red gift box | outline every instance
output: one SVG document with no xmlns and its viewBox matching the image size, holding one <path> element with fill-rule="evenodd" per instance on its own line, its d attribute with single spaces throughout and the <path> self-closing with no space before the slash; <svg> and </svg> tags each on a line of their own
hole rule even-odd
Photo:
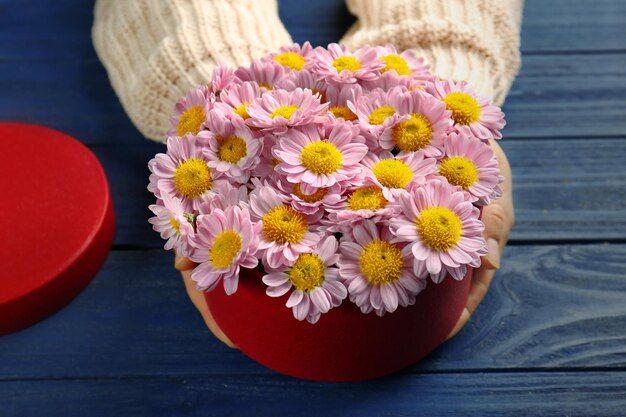
<svg viewBox="0 0 626 417">
<path fill-rule="evenodd" d="M 262 364 L 279 372 L 299 378 L 321 381 L 343 382 L 371 379 L 389 374 L 413 364 L 432 351 L 444 341 L 456 323 L 466 305 L 473 269 L 469 268 L 463 280 L 457 281 L 449 276 L 439 285 L 429 280 L 427 287 L 416 297 L 416 303 L 380 317 L 373 313 L 363 314 L 355 304 L 346 299 L 341 306 L 323 315 L 316 324 L 295 320 L 291 309 L 285 306 L 288 295 L 277 298 L 268 297 L 265 293 L 266 286 L 262 281 L 262 273 L 256 270 L 242 270 L 237 292 L 230 296 L 226 295 L 221 286 L 205 294 L 205 299 L 218 326 L 242 352 Z"/>
<path fill-rule="evenodd" d="M 31 325 L 55 312 L 68 303 L 85 288 L 97 272 L 107 256 L 114 234 L 114 212 L 108 184 L 103 170 L 94 154 L 80 142 L 58 131 L 39 126 L 16 123 L 0 123 L 0 187 L 3 193 L 0 228 L 3 232 L 0 242 L 0 335 L 18 330 Z"/>
</svg>

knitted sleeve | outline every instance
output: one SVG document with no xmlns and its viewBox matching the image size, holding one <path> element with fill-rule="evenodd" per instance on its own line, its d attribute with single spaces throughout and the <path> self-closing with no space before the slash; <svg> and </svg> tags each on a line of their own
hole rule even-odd
<svg viewBox="0 0 626 417">
<path fill-rule="evenodd" d="M 169 127 L 169 120 L 177 100 L 192 87 L 209 81 L 216 61 L 235 66 L 248 65 L 253 58 L 262 56 L 292 42 L 289 35 L 279 19 L 276 0 L 186 0 L 182 1 L 146 0 L 97 0 L 92 35 L 94 46 L 107 71 L 113 87 L 131 120 L 144 135 L 155 140 L 162 141 Z"/>
<path fill-rule="evenodd" d="M 390 43 L 400 49 L 413 49 L 429 63 L 433 72 L 441 78 L 456 80 L 466 80 L 479 93 L 492 97 L 495 104 L 501 105 L 520 67 L 520 28 L 523 0 L 347 0 L 348 8 L 358 19 L 342 41 L 352 49 L 365 45 L 384 45 Z"/>
</svg>

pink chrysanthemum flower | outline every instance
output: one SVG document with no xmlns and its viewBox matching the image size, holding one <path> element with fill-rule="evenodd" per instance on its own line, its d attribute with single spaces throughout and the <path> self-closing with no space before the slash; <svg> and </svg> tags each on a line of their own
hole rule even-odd
<svg viewBox="0 0 626 417">
<path fill-rule="evenodd" d="M 379 138 L 382 132 L 392 127 L 400 121 L 408 119 L 410 116 L 401 113 L 407 106 L 403 103 L 408 101 L 407 91 L 399 87 L 395 87 L 387 92 L 381 89 L 376 89 L 365 95 L 356 101 L 352 101 L 349 105 L 358 118 L 359 124 L 363 129 L 373 134 L 375 138 Z M 380 148 L 379 143 L 370 144 L 370 149 Z"/>
<path fill-rule="evenodd" d="M 324 215 L 324 208 L 330 206 L 337 204 L 341 199 L 342 187 L 337 183 L 329 187 L 319 188 L 315 192 L 306 194 L 302 190 L 301 183 L 292 183 L 286 180 L 285 176 L 279 176 L 276 182 L 276 187 L 287 199 L 294 209 L 305 214 L 316 218 L 316 221 Z"/>
<path fill-rule="evenodd" d="M 394 312 L 399 306 L 404 307 L 414 304 L 416 297 L 426 286 L 425 280 L 417 277 L 413 271 L 413 259 L 410 246 L 392 242 L 393 237 L 387 227 L 377 227 L 373 221 L 368 220 L 354 227 L 352 238 L 345 234 L 340 244 L 340 251 L 341 255 L 338 262 L 339 272 L 348 288 L 350 300 L 358 306 L 364 314 L 374 310 L 380 317 L 387 312 Z"/>
<path fill-rule="evenodd" d="M 273 53 L 269 57 L 280 64 L 288 70 L 296 71 L 300 71 L 304 68 L 310 65 L 312 56 L 314 55 L 314 49 L 308 41 L 301 45 L 300 46 L 297 42 L 290 46 L 281 47 L 277 53 Z"/>
<path fill-rule="evenodd" d="M 504 114 L 499 107 L 492 105 L 489 98 L 477 96 L 469 85 L 464 81 L 457 83 L 451 80 L 443 81 L 436 80 L 426 87 L 426 91 L 438 99 L 444 102 L 446 106 L 451 112 L 451 117 L 457 130 L 462 131 L 470 136 L 474 136 L 485 141 L 491 138 L 498 139 L 502 138 L 501 131 L 505 125 Z"/>
<path fill-rule="evenodd" d="M 259 253 L 265 266 L 272 269 L 276 269 L 289 264 L 295 262 L 301 253 L 309 253 L 322 237 L 317 233 L 312 232 L 311 224 L 306 215 L 297 211 L 282 198 L 271 186 L 259 186 L 250 193 L 250 208 L 253 219 L 257 221 L 260 228 L 258 232 L 260 240 L 259 247 Z"/>
<path fill-rule="evenodd" d="M 193 226 L 186 215 L 182 202 L 178 199 L 169 195 L 168 193 L 162 193 L 160 204 L 153 204 L 148 207 L 156 216 L 149 219 L 149 223 L 153 225 L 153 230 L 159 232 L 162 239 L 166 240 L 164 247 L 165 250 L 169 250 L 174 249 L 177 254 L 181 256 L 189 256 L 191 247 L 190 240 L 194 238 L 194 230 Z"/>
<path fill-rule="evenodd" d="M 421 91 L 415 90 L 399 96 L 395 103 L 399 114 L 409 116 L 409 118 L 396 124 L 390 129 L 384 130 L 380 138 L 380 146 L 384 149 L 389 150 L 396 149 L 403 155 L 420 150 L 424 151 L 427 156 L 438 157 L 442 155 L 444 138 L 451 124 L 450 113 L 442 102 Z"/>
<path fill-rule="evenodd" d="M 319 95 L 320 101 L 323 105 L 327 100 L 325 94 L 328 85 L 323 78 L 313 73 L 309 69 L 305 68 L 298 72 L 293 78 L 289 77 L 282 80 L 277 84 L 277 88 L 281 88 L 291 92 L 297 88 L 312 90 L 313 95 Z"/>
<path fill-rule="evenodd" d="M 259 139 L 262 143 L 262 150 L 259 163 L 252 171 L 252 175 L 259 178 L 261 180 L 271 179 L 272 180 L 277 180 L 278 174 L 275 170 L 276 165 L 280 162 L 272 155 L 272 149 L 276 143 L 276 136 L 268 134 Z"/>
<path fill-rule="evenodd" d="M 383 152 L 379 155 L 370 152 L 363 160 L 362 164 L 369 169 L 365 173 L 365 178 L 375 185 L 381 188 L 384 196 L 388 201 L 393 201 L 400 195 L 404 193 L 413 185 L 424 183 L 427 177 L 436 173 L 437 169 L 436 159 L 432 158 L 426 157 L 422 151 L 417 151 L 403 157 L 394 157 L 392 153 L 388 152 Z"/>
<path fill-rule="evenodd" d="M 414 80 L 412 78 L 400 76 L 394 71 L 387 71 L 375 80 L 360 83 L 365 90 L 372 91 L 377 89 L 381 89 L 384 91 L 388 91 L 395 87 L 399 87 L 406 91 L 410 91 L 426 84 L 426 81 Z"/>
<path fill-rule="evenodd" d="M 277 62 L 273 60 L 261 59 L 252 60 L 250 67 L 240 67 L 235 72 L 236 77 L 244 82 L 249 81 L 253 81 L 257 83 L 259 87 L 267 91 L 273 90 L 279 82 L 286 77 L 290 77 L 289 73 L 286 73 L 285 68 Z"/>
<path fill-rule="evenodd" d="M 249 128 L 239 120 L 229 120 L 222 117 L 221 113 L 211 111 L 208 124 L 212 133 L 208 145 L 204 150 L 209 167 L 213 168 L 218 172 L 223 173 L 230 179 L 241 184 L 246 183 L 250 176 L 250 172 L 259 162 L 259 155 L 261 151 L 262 142 L 253 136 Z"/>
<path fill-rule="evenodd" d="M 445 182 L 435 179 L 422 186 L 414 187 L 410 192 L 400 197 L 401 215 L 391 220 L 389 226 L 399 242 L 408 242 L 415 260 L 413 267 L 416 275 L 422 277 L 429 275 L 435 283 L 441 282 L 448 273 L 455 279 L 460 280 L 467 274 L 467 266 L 476 267 L 480 266 L 480 257 L 487 254 L 486 242 L 483 236 L 484 224 L 479 220 L 480 212 L 467 197 L 465 192 Z"/>
<path fill-rule="evenodd" d="M 378 224 L 386 221 L 397 214 L 399 210 L 397 204 L 393 204 L 386 199 L 381 188 L 368 182 L 366 182 L 359 186 L 352 187 L 345 193 L 337 204 L 325 206 L 328 213 L 327 218 L 322 220 L 322 224 L 327 227 L 328 231 L 334 233 L 348 233 L 356 224 L 369 219 Z"/>
<path fill-rule="evenodd" d="M 326 111 L 328 104 L 321 104 L 318 95 L 314 95 L 311 90 L 298 88 L 292 91 L 280 90 L 272 91 L 264 94 L 247 108 L 248 113 L 250 117 L 246 121 L 247 124 L 255 128 L 262 129 L 278 135 L 286 133 L 290 127 L 303 126 L 314 123 L 322 123 L 327 120 Z"/>
<path fill-rule="evenodd" d="M 207 87 L 199 87 L 190 90 L 187 94 L 176 103 L 175 108 L 175 115 L 170 118 L 171 129 L 166 134 L 171 137 L 176 136 L 181 137 L 187 134 L 197 135 L 204 127 L 207 115 L 212 106 L 211 101 L 209 97 L 210 93 Z"/>
<path fill-rule="evenodd" d="M 198 210 L 199 214 L 208 214 L 217 209 L 224 211 L 229 207 L 234 206 L 238 206 L 242 208 L 248 208 L 248 190 L 246 185 L 243 185 L 236 187 L 225 181 L 219 181 L 213 188 L 211 192 L 203 195 L 198 204 Z"/>
<path fill-rule="evenodd" d="M 156 158 L 152 158 L 148 163 L 148 168 L 150 172 L 149 177 L 149 182 L 147 188 L 148 191 L 152 193 L 159 199 L 161 194 L 157 186 L 159 178 L 154 172 L 154 167 L 156 163 Z"/>
<path fill-rule="evenodd" d="M 191 277 L 199 289 L 209 291 L 213 290 L 221 279 L 223 283 L 226 294 L 231 295 L 237 290 L 240 267 L 251 269 L 257 266 L 258 260 L 255 255 L 259 241 L 250 218 L 248 210 L 236 206 L 232 206 L 223 211 L 219 209 L 213 210 L 210 214 L 198 216 L 196 221 L 197 225 L 197 231 L 195 239 L 195 248 L 190 258 L 199 264 L 193 271 Z"/>
<path fill-rule="evenodd" d="M 416 55 L 414 51 L 410 50 L 406 50 L 400 54 L 393 45 L 389 44 L 388 45 L 375 47 L 377 58 L 385 63 L 385 67 L 380 70 L 383 74 L 387 72 L 394 72 L 400 76 L 407 76 L 411 78 L 426 81 L 432 79 L 432 75 L 429 71 L 429 65 L 425 64 L 424 60 Z"/>
<path fill-rule="evenodd" d="M 333 119 L 341 119 L 352 122 L 358 120 L 357 116 L 349 106 L 349 103 L 355 103 L 362 97 L 363 93 L 362 87 L 359 84 L 349 85 L 344 84 L 339 86 L 328 86 L 326 93 L 326 99 L 329 103 L 330 106 L 328 110 L 329 113 Z"/>
<path fill-rule="evenodd" d="M 380 76 L 380 70 L 385 67 L 385 63 L 377 59 L 375 49 L 370 47 L 363 47 L 352 54 L 346 46 L 341 44 L 332 43 L 328 45 L 328 49 L 318 48 L 315 51 L 314 64 L 311 70 L 318 75 L 323 77 L 331 84 L 342 84 L 344 83 L 353 84 L 360 81 L 372 81 Z"/>
<path fill-rule="evenodd" d="M 213 94 L 214 97 L 219 97 L 222 91 L 235 85 L 241 83 L 240 79 L 236 77 L 234 69 L 220 62 L 218 62 L 213 71 L 211 81 L 208 86 L 209 91 Z"/>
<path fill-rule="evenodd" d="M 471 197 L 471 201 L 480 205 L 487 205 L 491 200 L 499 197 L 502 193 L 499 185 L 504 179 L 500 174 L 498 163 L 491 146 L 478 139 L 469 137 L 462 133 L 451 133 L 445 143 L 445 157 L 439 161 L 438 174 L 443 177 L 452 185 L 461 187 L 468 192 Z"/>
<path fill-rule="evenodd" d="M 220 96 L 220 101 L 215 103 L 213 109 L 220 112 L 227 118 L 231 120 L 235 119 L 244 121 L 250 117 L 247 112 L 247 106 L 251 104 L 255 100 L 261 96 L 261 90 L 256 82 L 244 82 L 240 84 L 235 84 L 222 92 Z"/>
<path fill-rule="evenodd" d="M 301 184 L 302 191 L 307 194 L 315 193 L 318 188 L 330 187 L 338 183 L 342 183 L 360 174 L 362 167 L 358 164 L 369 151 L 364 143 L 364 138 L 360 136 L 358 128 L 347 122 L 338 120 L 335 124 L 329 124 L 319 128 L 312 126 L 304 128 L 300 131 L 292 130 L 280 140 L 272 152 L 280 162 L 276 167 L 277 172 L 285 175 L 288 181 L 295 184 Z"/>
<path fill-rule="evenodd" d="M 334 236 L 328 236 L 325 240 L 321 241 L 313 253 L 300 254 L 298 258 L 293 264 L 281 271 L 270 272 L 263 277 L 263 281 L 268 287 L 265 293 L 272 297 L 281 297 L 291 290 L 292 291 L 285 305 L 293 310 L 294 317 L 298 320 L 306 320 L 312 324 L 318 321 L 322 313 L 327 313 L 332 307 L 338 307 L 347 296 L 347 289 L 340 279 L 338 269 L 334 266 L 339 256 L 337 252 L 338 244 Z"/>
<path fill-rule="evenodd" d="M 189 212 L 196 208 L 201 196 L 211 191 L 216 182 L 221 181 L 222 174 L 210 167 L 203 151 L 208 142 L 210 132 L 205 131 L 196 136 L 188 134 L 182 137 L 170 137 L 167 142 L 167 152 L 158 154 L 148 166 L 152 172 L 150 189 L 154 189 L 155 194 L 159 197 L 161 193 L 168 193 L 182 199 L 185 210 Z"/>
</svg>

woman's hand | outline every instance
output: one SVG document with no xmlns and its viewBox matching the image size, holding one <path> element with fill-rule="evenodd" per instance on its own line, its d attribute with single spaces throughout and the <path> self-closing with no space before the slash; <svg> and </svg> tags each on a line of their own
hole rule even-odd
<svg viewBox="0 0 626 417">
<path fill-rule="evenodd" d="M 512 195 L 512 183 L 511 172 L 508 160 L 503 151 L 496 141 L 492 140 L 490 142 L 498 161 L 501 173 L 505 179 L 501 185 L 503 194 L 500 198 L 494 201 L 483 209 L 481 218 L 485 225 L 484 235 L 487 242 L 488 254 L 482 258 L 481 267 L 474 271 L 467 303 L 457 323 L 449 335 L 448 339 L 454 336 L 462 329 L 483 299 L 488 291 L 496 270 L 500 267 L 500 261 L 501 255 L 508 241 L 510 232 L 514 223 L 514 211 Z"/>
<path fill-rule="evenodd" d="M 180 271 L 188 294 L 191 300 L 204 319 L 207 326 L 214 335 L 221 341 L 231 348 L 237 348 L 221 330 L 215 321 L 205 300 L 203 291 L 197 289 L 195 283 L 191 278 L 191 274 L 196 265 L 187 258 L 177 256 L 175 260 L 175 268 Z"/>
</svg>

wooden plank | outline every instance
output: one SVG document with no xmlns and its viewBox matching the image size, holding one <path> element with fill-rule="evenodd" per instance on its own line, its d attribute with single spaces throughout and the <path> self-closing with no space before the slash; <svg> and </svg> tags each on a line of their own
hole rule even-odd
<svg viewBox="0 0 626 417">
<path fill-rule="evenodd" d="M 560 239 L 565 240 L 587 240 L 626 239 L 626 166 L 621 162 L 626 155 L 626 141 L 622 139 L 574 140 L 567 138 L 557 140 L 504 140 L 500 142 L 510 161 L 512 169 L 516 215 L 516 224 L 511 237 L 512 241 L 524 240 L 541 241 Z"/>
<path fill-rule="evenodd" d="M 0 96 L 0 120 L 40 124 L 63 131 L 88 144 L 101 143 L 142 144 L 147 141 L 133 126 L 111 87 L 105 70 L 96 58 L 86 60 L 42 61 L 36 64 L 30 61 L 20 61 L 0 62 L 0 88 L 4 92 Z"/>
<path fill-rule="evenodd" d="M 510 160 L 513 170 L 517 222 L 511 237 L 512 241 L 525 240 L 542 241 L 558 239 L 589 240 L 626 239 L 626 166 L 622 162 L 626 153 L 626 141 L 618 139 L 563 140 L 530 140 L 500 141 Z M 92 148 L 102 163 L 109 178 L 117 214 L 117 232 L 114 244 L 146 248 L 159 248 L 164 244 L 146 221 L 151 214 L 146 207 L 153 202 L 153 197 L 146 190 L 148 179 L 147 161 L 158 152 L 164 152 L 164 145 L 145 143 L 140 145 L 124 146 L 96 146 Z"/>
<path fill-rule="evenodd" d="M 626 126 L 626 54 L 568 55 L 528 56 L 524 57 L 521 71 L 512 88 L 503 109 L 507 116 L 507 125 L 503 132 L 505 138 L 562 137 L 591 137 L 623 135 Z"/>
<path fill-rule="evenodd" d="M 100 161 L 107 175 L 111 190 L 116 214 L 116 233 L 113 244 L 135 247 L 148 248 L 161 248 L 164 243 L 147 220 L 154 215 L 147 207 L 155 202 L 154 195 L 147 190 L 148 180 L 150 172 L 147 167 L 148 161 L 158 153 L 167 151 L 164 145 L 146 142 L 127 146 L 97 146 L 92 149 Z"/>
<path fill-rule="evenodd" d="M 159 251 L 114 251 L 95 281 L 69 306 L 44 322 L 18 333 L 2 337 L 0 344 L 0 380 L 31 378 L 89 378 L 129 376 L 161 376 L 245 374 L 270 375 L 275 374 L 238 352 L 227 348 L 211 336 L 185 295 L 181 280 L 172 266 L 172 256 Z M 626 279 L 626 245 L 537 246 L 513 246 L 508 248 L 490 292 L 467 327 L 457 336 L 408 371 L 414 373 L 473 371 L 478 372 L 499 370 L 522 371 L 550 369 L 563 371 L 572 370 L 626 369 L 626 337 L 623 331 L 626 325 Z"/>
<path fill-rule="evenodd" d="M 626 402 L 626 374 L 622 372 L 563 372 L 522 374 L 512 373 L 403 375 L 376 381 L 354 384 L 324 384 L 271 376 L 230 376 L 155 378 L 127 378 L 104 380 L 55 380 L 13 381 L 0 384 L 0 395 L 3 399 L 2 409 L 5 416 L 39 415 L 44 403 L 47 416 L 110 416 L 115 415 L 150 416 L 280 416 L 478 416 L 622 416 Z"/>
<path fill-rule="evenodd" d="M 527 53 L 547 53 L 551 51 L 567 52 L 582 51 L 626 51 L 626 2 L 619 0 L 525 0 L 524 16 L 522 32 L 522 50 Z"/>
</svg>

